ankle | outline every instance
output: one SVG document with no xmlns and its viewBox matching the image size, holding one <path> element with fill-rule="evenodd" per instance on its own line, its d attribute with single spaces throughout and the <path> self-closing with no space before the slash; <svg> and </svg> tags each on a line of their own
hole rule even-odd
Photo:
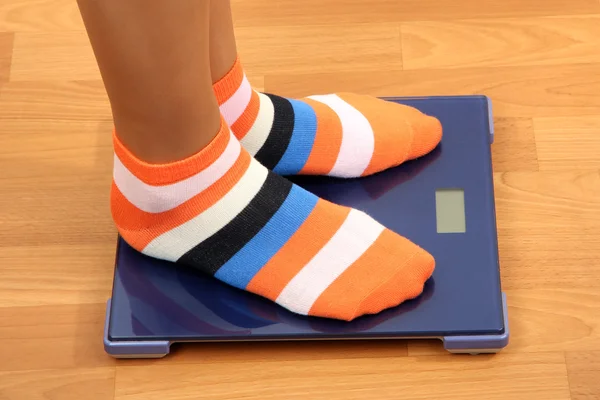
<svg viewBox="0 0 600 400">
<path fill-rule="evenodd" d="M 178 110 L 174 112 L 140 113 L 114 113 L 115 133 L 121 143 L 137 158 L 151 164 L 163 164 L 183 160 L 197 153 L 208 145 L 218 133 L 221 127 L 221 118 L 217 108 L 210 110 L 199 110 L 189 113 Z"/>
</svg>

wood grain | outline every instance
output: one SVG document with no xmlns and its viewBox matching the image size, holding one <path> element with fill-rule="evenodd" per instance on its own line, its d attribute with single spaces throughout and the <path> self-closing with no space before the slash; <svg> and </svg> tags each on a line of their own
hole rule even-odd
<svg viewBox="0 0 600 400">
<path fill-rule="evenodd" d="M 510 345 L 496 356 L 454 356 L 444 350 L 440 341 L 375 341 L 175 345 L 171 355 L 161 360 L 114 360 L 105 354 L 102 339 L 106 300 L 110 296 L 116 233 L 108 207 L 108 191 L 112 173 L 111 110 L 78 10 L 73 0 L 0 0 L 0 399 L 5 400 L 300 399 L 564 399 L 581 400 L 600 399 L 600 262 L 600 25 L 600 0 L 373 0 L 302 0 L 233 0 L 238 47 L 249 79 L 257 89 L 294 97 L 347 90 L 376 96 L 485 94 L 492 100 L 496 131 L 493 156 L 502 284 L 509 300 Z"/>
<path fill-rule="evenodd" d="M 98 367 L 113 367 L 116 361 L 105 354 L 102 344 L 103 325 L 105 310 L 105 303 L 95 304 L 60 305 L 27 307 L 0 307 L 0 339 L 3 343 L 0 349 L 0 371 L 20 371 L 70 369 L 92 369 Z"/>
<path fill-rule="evenodd" d="M 530 66 L 446 69 L 404 71 L 396 70 L 377 70 L 356 72 L 326 73 L 315 72 L 304 74 L 266 74 L 265 79 L 265 88 L 288 96 L 299 97 L 317 93 L 325 93 L 343 91 L 351 91 L 378 96 L 418 96 L 480 94 L 488 95 L 492 100 L 495 117 L 544 117 L 594 115 L 600 114 L 600 76 L 597 72 L 600 68 L 600 64 L 566 64 L 557 66 Z"/>
<path fill-rule="evenodd" d="M 593 288 L 581 289 L 523 289 L 507 290 L 507 296 L 511 297 L 511 325 L 513 334 L 510 351 L 519 353 L 528 352 L 548 351 L 559 352 L 563 350 L 585 351 L 600 350 L 600 319 L 599 315 L 600 307 L 600 298 L 598 286 Z"/>
<path fill-rule="evenodd" d="M 442 20 L 463 18 L 594 14 L 600 12 L 600 7 L 595 0 L 574 0 L 567 3 L 561 0 L 544 1 L 540 0 L 529 0 L 525 2 L 514 0 L 499 2 L 492 0 L 479 1 L 471 0 L 461 0 L 461 6 L 450 0 L 438 0 L 434 2 L 425 2 L 417 0 L 406 0 L 399 2 L 395 0 L 377 0 L 377 7 L 366 7 L 361 0 L 334 0 L 325 4 L 318 0 L 309 0 L 301 2 L 290 0 L 282 0 L 276 3 L 261 1 L 233 0 L 236 26 L 249 27 L 323 24 L 336 25 L 342 23 L 387 22 L 425 20 Z M 83 25 L 75 2 L 71 0 L 11 0 L 0 3 L 0 31 L 38 32 L 83 30 Z"/>
<path fill-rule="evenodd" d="M 49 251 L 61 256 L 62 263 L 71 256 L 65 251 L 72 245 L 107 245 L 116 239 L 116 231 L 111 220 L 108 206 L 110 182 L 110 177 L 102 176 L 82 176 L 73 171 L 68 175 L 58 178 L 45 178 L 41 177 L 16 180 L 3 184 L 3 195 L 0 199 L 0 218 L 4 219 L 0 231 L 1 248 L 14 246 L 13 250 L 2 255 L 2 259 L 21 264 L 20 257 L 30 255 L 32 263 L 36 258 L 36 254 L 27 253 L 27 246 L 39 246 L 40 250 Z M 61 260 L 48 261 L 38 257 L 36 263 L 27 268 L 44 268 L 44 264 L 60 266 Z M 58 170 L 67 169 L 67 163 L 72 162 L 75 169 L 82 159 L 73 156 L 64 158 Z M 46 159 L 36 166 L 36 172 L 53 168 L 58 164 L 50 162 Z M 17 158 L 5 159 L 6 164 L 24 168 Z M 89 156 L 84 151 L 81 157 Z M 102 261 L 111 259 L 107 255 Z M 69 269 L 78 267 L 72 264 Z M 24 266 L 28 261 L 22 261 Z"/>
<path fill-rule="evenodd" d="M 534 120 L 535 133 L 540 169 L 549 171 L 577 169 L 586 170 L 600 170 L 600 158 L 597 151 L 600 146 L 600 116 L 586 116 L 584 117 L 560 117 L 538 118 Z"/>
<path fill-rule="evenodd" d="M 14 34 L 10 32 L 0 32 L 0 84 L 8 82 L 10 73 L 12 55 L 14 36 Z"/>
<path fill-rule="evenodd" d="M 539 169 L 536 142 L 533 126 L 533 121 L 528 118 L 509 118 L 495 118 L 494 123 L 495 137 L 492 149 L 493 168 L 495 172 L 522 171 L 536 171 Z"/>
<path fill-rule="evenodd" d="M 350 400 L 391 398 L 416 399 L 473 399 L 522 399 L 526 396 L 547 399 L 569 399 L 569 390 L 563 354 L 543 353 L 532 355 L 509 355 L 498 358 L 484 356 L 475 358 L 467 357 L 410 357 L 388 358 L 383 362 L 375 359 L 290 361 L 291 362 L 269 361 L 258 363 L 200 363 L 192 365 L 170 365 L 139 367 L 118 366 L 116 376 L 116 400 L 142 400 L 167 399 L 174 400 L 209 399 L 213 400 L 224 399 L 302 399 L 309 398 L 315 400 L 337 398 Z M 173 385 L 174 380 L 187 383 L 184 385 Z M 431 381 L 435 370 L 435 383 Z"/>
<path fill-rule="evenodd" d="M 400 35 L 398 24 L 371 24 L 361 26 L 359 30 L 354 25 L 338 26 L 334 30 L 326 26 L 301 26 L 280 28 L 276 27 L 244 29 L 238 29 L 237 37 L 244 66 L 250 71 L 253 78 L 268 72 L 285 72 L 300 73 L 314 70 L 314 65 L 319 65 L 321 70 L 325 71 L 370 69 L 374 67 L 394 68 L 401 67 Z M 100 79 L 99 71 L 85 32 L 81 31 L 55 33 L 50 38 L 47 34 L 36 32 L 18 33 L 15 38 L 13 62 L 11 76 L 11 81 L 52 80 L 60 80 L 69 75 L 71 80 L 95 80 Z M 307 37 L 321 37 L 322 46 L 314 47 Z M 295 56 L 299 52 L 311 55 L 300 60 Z M 331 58 L 331 51 L 343 56 Z"/>
<path fill-rule="evenodd" d="M 277 26 L 315 24 L 333 25 L 351 23 L 435 20 L 450 20 L 470 18 L 513 17 L 592 14 L 600 12 L 600 4 L 595 0 L 573 0 L 569 1 L 559 0 L 506 0 L 501 2 L 494 0 L 438 0 L 432 1 L 410 0 L 378 0 L 367 5 L 363 0 L 332 0 L 325 2 L 314 0 L 297 1 L 293 0 L 281 0 L 276 3 L 264 1 L 232 0 L 237 25 L 248 26 Z"/>
<path fill-rule="evenodd" d="M 414 22 L 401 24 L 404 69 L 421 69 L 473 67 L 534 65 L 554 65 L 566 63 L 591 63 L 600 61 L 600 15 L 594 16 L 582 16 L 535 18 L 492 19 L 459 21 Z"/>
<path fill-rule="evenodd" d="M 11 372 L 0 372 L 0 398 L 4 400 L 77 400 L 81 399 L 98 400 L 107 400 L 113 398 L 114 376 L 114 369 L 110 368 L 84 369 L 80 368 L 75 370 L 54 370 Z"/>
<path fill-rule="evenodd" d="M 307 0 L 300 2 L 292 0 L 281 0 L 276 3 L 265 1 L 232 0 L 236 25 L 240 27 L 286 26 L 293 25 L 326 25 L 349 24 L 369 22 L 384 22 L 459 19 L 463 18 L 514 17 L 593 14 L 600 12 L 600 4 L 595 0 L 573 0 L 566 2 L 562 0 L 509 0 L 501 2 L 493 0 L 461 0 L 459 4 L 451 0 L 422 1 L 418 0 L 379 0 L 372 6 L 366 7 L 362 0 L 332 0 L 325 3 L 319 0 Z M 5 0 L 0 3 L 0 31 L 39 32 L 83 30 L 83 25 L 75 2 L 71 0 Z"/>
<path fill-rule="evenodd" d="M 0 256 L 20 265 L 13 273 L 17 276 L 23 267 L 32 270 L 44 268 L 27 249 L 28 246 L 38 246 L 57 255 L 64 254 L 62 258 L 45 260 L 43 264 L 54 263 L 57 267 L 71 256 L 81 262 L 77 251 L 88 251 L 88 249 L 74 248 L 71 255 L 64 251 L 74 245 L 106 245 L 116 237 L 116 232 L 110 219 L 108 200 L 112 166 L 111 125 L 100 121 L 78 121 L 46 120 L 41 116 L 41 120 L 9 118 L 0 120 L 0 144 L 5 145 L 0 152 L 0 181 L 4 196 L 0 196 L 0 247 L 16 246 Z M 78 267 L 91 269 L 101 259 L 106 261 L 111 257 L 99 258 L 99 254 L 87 256 L 91 264 L 85 267 L 73 263 L 65 267 L 76 273 Z M 92 270 L 80 269 L 78 273 L 82 276 Z M 30 230 L 31 226 L 35 226 L 35 235 Z"/>
<path fill-rule="evenodd" d="M 77 30 L 83 30 L 83 25 L 76 2 L 71 0 L 5 0 L 0 3 L 0 31 L 29 32 L 55 32 Z"/>
<path fill-rule="evenodd" d="M 336 359 L 340 360 L 363 359 L 382 359 L 402 357 L 407 356 L 407 345 L 405 341 L 394 340 L 370 341 L 320 341 L 286 342 L 228 343 L 203 343 L 187 345 L 176 345 L 172 347 L 173 356 L 153 361 L 152 365 L 194 364 L 201 363 L 261 363 L 273 361 L 286 362 Z M 126 365 L 144 366 L 149 362 L 145 360 L 130 360 Z"/>
<path fill-rule="evenodd" d="M 393 69 L 402 67 L 402 61 L 399 25 L 379 23 L 378 24 L 344 25 L 336 25 L 335 29 L 325 25 L 239 28 L 236 32 L 244 67 L 254 74 L 263 75 L 269 73 L 304 73 L 316 70 L 328 72 L 367 70 L 374 68 Z M 316 46 L 306 39 L 311 37 L 320 37 L 320 46 Z M 306 54 L 306 57 L 298 58 L 297 53 Z"/>
<path fill-rule="evenodd" d="M 600 399 L 600 381 L 598 378 L 600 375 L 600 352 L 568 352 L 566 355 L 567 366 L 572 400 L 596 400 Z"/>
<path fill-rule="evenodd" d="M 73 80 L 100 79 L 100 73 L 85 31 L 78 30 L 70 32 L 54 32 L 50 35 L 44 32 L 16 32 L 14 43 L 13 64 L 11 70 L 11 81 L 60 80 L 67 76 Z"/>
<path fill-rule="evenodd" d="M 514 172 L 496 174 L 495 181 L 496 205 L 500 243 L 500 255 L 503 268 L 503 283 L 506 288 L 557 289 L 600 288 L 600 266 L 591 261 L 597 257 L 597 244 L 600 239 L 600 175 L 599 171 L 577 172 L 570 171 L 558 173 Z"/>
<path fill-rule="evenodd" d="M 600 338 L 598 331 L 600 327 L 600 319 L 598 315 L 600 308 L 600 299 L 597 286 L 593 288 L 564 290 L 550 289 L 506 289 L 509 307 L 509 324 L 511 331 L 510 344 L 503 350 L 504 354 L 529 354 L 543 352 L 549 352 L 560 353 L 565 350 L 586 352 L 587 351 L 598 351 Z M 407 342 L 409 356 L 440 356 L 453 357 L 443 349 L 441 342 L 420 340 Z M 580 306 L 586 304 L 585 308 Z"/>
<path fill-rule="evenodd" d="M 63 212 L 51 220 L 37 219 L 37 223 L 43 226 L 38 237 L 30 238 L 19 235 L 10 238 L 0 229 L 0 237 L 4 242 L 0 249 L 0 263 L 5 266 L 0 273 L 0 307 L 13 307 L 64 304 L 94 304 L 104 302 L 110 294 L 113 275 L 111 265 L 114 258 L 114 244 L 110 242 L 109 237 L 116 241 L 116 233 L 111 225 L 105 223 L 106 235 L 96 234 L 88 238 L 86 233 L 93 222 L 94 215 L 97 219 L 108 220 L 106 213 L 92 213 L 83 221 L 66 225 L 60 229 L 49 229 L 52 224 L 57 224 L 68 215 L 76 215 L 73 211 L 59 210 Z M 4 220 L 8 231 L 23 231 L 22 224 Z M 48 244 L 43 246 L 35 243 L 40 241 L 58 243 L 53 245 Z M 37 213 L 50 213 L 45 207 Z M 25 280 L 22 276 L 32 276 L 36 279 Z M 97 202 L 107 201 L 106 197 L 100 197 Z M 46 262 L 39 259 L 42 254 L 47 258 Z M 102 242 L 92 246 L 88 242 Z M 72 243 L 68 245 L 59 244 L 66 241 Z M 12 216 L 23 218 L 23 214 Z M 76 245 L 77 241 L 86 244 Z M 45 239 L 51 235 L 52 239 Z"/>
<path fill-rule="evenodd" d="M 62 121 L 90 121 L 97 124 L 111 121 L 111 113 L 108 99 L 101 81 L 89 81 L 69 80 L 64 78 L 60 81 L 40 81 L 36 80 L 23 82 L 16 82 L 12 81 L 6 84 L 0 94 L 0 118 L 3 122 L 0 126 L 1 134 L 19 134 L 19 131 L 5 125 L 5 120 L 14 120 L 25 125 L 40 122 L 45 122 L 57 120 Z"/>
</svg>

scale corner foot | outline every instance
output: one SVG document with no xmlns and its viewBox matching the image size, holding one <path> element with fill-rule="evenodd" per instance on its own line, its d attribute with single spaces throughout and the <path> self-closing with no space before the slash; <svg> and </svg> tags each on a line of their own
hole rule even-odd
<svg viewBox="0 0 600 400">
<path fill-rule="evenodd" d="M 508 322 L 508 310 L 506 297 L 505 293 L 502 293 L 503 320 L 504 330 L 496 334 L 480 335 L 470 335 L 446 336 L 442 338 L 444 348 L 451 353 L 460 354 L 470 354 L 472 355 L 497 353 L 503 350 L 509 343 L 510 332 Z"/>
<path fill-rule="evenodd" d="M 157 341 L 131 340 L 113 340 L 109 334 L 109 329 L 111 313 L 111 298 L 107 301 L 103 341 L 104 349 L 107 354 L 115 358 L 121 359 L 144 358 L 162 358 L 166 356 L 170 353 L 171 342 L 158 340 Z"/>
</svg>

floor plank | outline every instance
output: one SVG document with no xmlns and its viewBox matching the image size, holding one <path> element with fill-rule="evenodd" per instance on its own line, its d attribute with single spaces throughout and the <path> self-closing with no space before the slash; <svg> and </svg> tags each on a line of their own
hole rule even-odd
<svg viewBox="0 0 600 400">
<path fill-rule="evenodd" d="M 168 357 L 149 362 L 145 360 L 135 360 L 127 361 L 126 366 L 164 365 L 210 363 L 260 363 L 272 361 L 285 362 L 336 359 L 340 361 L 356 359 L 382 359 L 402 357 L 407 356 L 407 342 L 395 340 L 371 341 L 355 340 L 357 341 L 320 341 L 286 342 L 227 343 L 179 344 L 171 347 L 172 354 Z"/>
<path fill-rule="evenodd" d="M 562 0 L 508 0 L 500 2 L 493 0 L 434 0 L 430 1 L 412 0 L 378 0 L 368 6 L 361 0 L 333 0 L 326 2 L 318 0 L 307 0 L 300 2 L 292 0 L 280 0 L 275 5 L 270 2 L 260 1 L 232 0 L 237 25 L 245 26 L 279 26 L 305 24 L 325 24 L 402 21 L 443 20 L 471 18 L 514 17 L 558 15 L 572 15 L 596 13 L 600 12 L 600 4 L 595 0 L 573 0 L 566 2 Z"/>
<path fill-rule="evenodd" d="M 66 250 L 71 245 L 109 244 L 117 236 L 109 212 L 109 192 L 111 179 L 112 161 L 111 135 L 112 125 L 101 120 L 91 121 L 87 115 L 98 115 L 91 106 L 82 116 L 77 111 L 86 107 L 74 100 L 66 106 L 68 94 L 44 96 L 42 92 L 37 92 L 48 104 L 32 102 L 29 112 L 34 114 L 36 107 L 40 110 L 35 118 L 26 117 L 16 118 L 19 103 L 33 96 L 11 97 L 12 87 L 1 94 L 0 103 L 12 105 L 0 111 L 0 144 L 5 146 L 0 151 L 0 182 L 5 196 L 0 197 L 0 218 L 4 222 L 0 227 L 0 247 L 17 246 L 16 252 L 0 254 L 27 268 L 42 268 L 41 257 L 33 253 L 26 253 L 18 249 L 29 246 L 63 245 Z M 56 119 L 52 119 L 52 109 L 60 109 L 61 113 L 56 113 Z M 63 107 L 52 103 L 52 96 L 59 103 L 64 100 Z M 35 224 L 35 235 L 30 232 L 31 224 Z M 54 252 L 68 258 L 70 253 Z M 81 118 L 83 121 L 69 121 L 68 118 Z M 4 112 L 11 117 L 3 119 Z"/>
<path fill-rule="evenodd" d="M 543 289 L 530 289 L 506 290 L 507 296 L 510 297 L 509 304 L 513 305 L 510 318 L 512 336 L 510 352 L 521 353 L 531 353 L 539 351 L 552 351 L 558 353 L 562 350 L 583 351 L 600 351 L 600 291 L 598 286 L 592 289 L 565 289 L 561 290 Z"/>
<path fill-rule="evenodd" d="M 314 65 L 319 65 L 325 71 L 356 70 L 378 68 L 402 68 L 399 26 L 395 24 L 364 24 L 358 29 L 353 25 L 338 25 L 333 29 L 327 26 L 274 27 L 238 29 L 237 34 L 242 61 L 249 72 L 249 77 L 254 79 L 268 72 L 279 72 L 300 73 L 314 70 Z M 68 32 L 20 32 L 15 35 L 13 61 L 11 71 L 11 81 L 61 80 L 67 75 L 72 80 L 100 80 L 100 74 L 86 34 L 82 31 L 70 31 Z M 323 38 L 320 47 L 315 48 L 308 38 L 319 37 Z M 302 59 L 297 58 L 298 52 L 305 53 L 310 52 L 310 56 Z M 332 52 L 339 54 L 335 59 L 330 58 Z"/>
<path fill-rule="evenodd" d="M 585 117 L 558 117 L 538 118 L 534 119 L 535 135 L 535 140 L 537 144 L 540 169 L 546 171 L 570 170 L 574 169 L 585 170 L 600 170 L 600 158 L 597 151 L 600 147 L 600 116 L 587 116 Z"/>
<path fill-rule="evenodd" d="M 570 352 L 566 354 L 567 366 L 572 400 L 600 400 L 600 381 L 598 378 L 600 375 L 600 352 Z"/>
<path fill-rule="evenodd" d="M 82 399 L 91 400 L 109 400 L 113 398 L 114 378 L 114 368 L 96 368 L 95 369 L 55 370 L 10 372 L 0 372 L 0 398 L 4 400 L 78 400 Z"/>
<path fill-rule="evenodd" d="M 600 76 L 596 73 L 600 68 L 600 64 L 566 64 L 558 66 L 524 66 L 423 70 L 402 71 L 398 70 L 377 70 L 357 72 L 323 73 L 317 72 L 302 74 L 269 74 L 264 77 L 266 90 L 294 97 L 306 96 L 311 94 L 350 91 L 379 96 L 423 96 L 446 95 L 481 94 L 488 95 L 492 100 L 495 117 L 544 117 L 600 115 Z"/>
<path fill-rule="evenodd" d="M 509 307 L 510 344 L 503 350 L 503 354 L 528 354 L 550 352 L 560 353 L 565 350 L 576 352 L 591 352 L 600 350 L 600 336 L 598 332 L 600 328 L 600 319 L 598 315 L 600 308 L 600 298 L 597 287 L 592 289 L 571 290 L 531 289 L 509 289 L 505 290 Z M 431 340 L 415 340 L 407 342 L 408 355 L 412 357 L 417 356 L 435 356 L 455 357 L 444 349 L 441 341 Z"/>
<path fill-rule="evenodd" d="M 84 28 L 82 20 L 76 2 L 69 0 L 11 0 L 0 2 L 0 31 L 34 32 L 41 31 L 83 30 Z"/>
<path fill-rule="evenodd" d="M 61 80 L 68 76 L 73 80 L 97 80 L 101 79 L 100 75 L 88 37 L 83 29 L 74 31 L 44 32 L 17 32 L 15 35 L 13 57 L 13 62 L 11 70 L 11 81 Z"/>
<path fill-rule="evenodd" d="M 11 64 L 13 48 L 14 34 L 10 32 L 0 32 L 0 84 L 2 84 L 9 81 L 9 77 L 11 69 Z"/>
<path fill-rule="evenodd" d="M 297 26 L 240 28 L 236 30 L 242 64 L 251 75 L 262 75 L 270 73 L 303 73 L 314 70 L 317 64 L 320 71 L 335 72 L 361 70 L 376 68 L 387 69 L 402 68 L 402 61 L 399 25 L 378 23 L 374 24 L 323 26 Z M 317 47 L 307 38 L 321 37 L 321 45 Z M 297 53 L 308 54 L 303 58 L 298 58 Z"/>
<path fill-rule="evenodd" d="M 111 219 L 109 205 L 110 175 L 78 175 L 72 172 L 63 176 L 46 178 L 40 176 L 2 184 L 4 196 L 0 197 L 0 218 L 4 218 L 0 231 L 0 247 L 18 247 L 37 246 L 48 251 L 44 246 L 53 245 L 62 246 L 66 249 L 73 245 L 98 245 L 114 242 L 117 234 Z M 55 168 L 58 164 L 62 168 L 67 169 L 66 163 L 72 162 L 75 168 L 81 158 L 65 157 L 63 165 L 44 160 L 34 168 L 40 171 L 44 168 Z M 62 254 L 62 262 L 70 257 L 69 253 L 56 251 L 55 255 Z M 43 262 L 43 253 L 30 260 L 38 263 Z M 19 163 L 16 159 L 11 164 L 26 169 L 25 163 Z M 14 261 L 18 262 L 20 251 L 16 249 Z M 11 253 L 5 253 L 4 257 L 11 258 Z M 90 156 L 86 151 L 80 157 Z M 35 233 L 30 231 L 35 224 Z M 77 197 L 73 198 L 72 193 L 77 193 Z M 11 161 L 7 160 L 6 165 L 10 165 Z M 60 264 L 60 260 L 53 261 Z"/>
<path fill-rule="evenodd" d="M 469 67 L 544 65 L 558 65 L 568 63 L 600 63 L 600 15 L 593 16 L 580 16 L 541 18 L 483 19 L 460 21 L 439 21 L 402 23 L 401 31 L 404 65 L 404 69 L 423 69 Z"/>
<path fill-rule="evenodd" d="M 0 307 L 0 339 L 3 343 L 0 347 L 0 371 L 54 370 L 83 368 L 110 367 L 115 365 L 115 360 L 104 353 L 102 338 L 105 309 L 105 303 L 99 304 L 61 305 L 26 307 Z M 21 396 L 20 400 L 29 398 Z"/>
<path fill-rule="evenodd" d="M 402 399 L 491 399 L 523 399 L 529 396 L 549 400 L 570 398 L 564 358 L 562 354 L 547 353 L 534 355 L 506 355 L 495 357 L 410 357 L 388 358 L 383 362 L 375 359 L 335 360 L 318 360 L 285 362 L 275 361 L 236 363 L 219 363 L 203 362 L 192 365 L 171 365 L 128 367 L 122 365 L 117 368 L 116 381 L 116 400 L 191 399 L 262 399 L 304 399 L 308 397 L 315 400 L 337 398 L 350 400 L 355 399 L 381 399 L 396 398 L 401 394 Z M 186 385 L 174 385 L 173 381 L 186 382 Z M 435 375 L 435 385 L 431 381 Z"/>
<path fill-rule="evenodd" d="M 90 121 L 98 124 L 112 121 L 110 106 L 103 84 L 100 80 L 84 81 L 73 81 L 63 77 L 62 81 L 46 81 L 10 82 L 5 85 L 0 95 L 0 134 L 4 135 L 8 134 L 15 135 L 20 133 L 19 128 L 14 126 L 8 126 L 6 120 L 17 120 L 11 123 L 22 123 L 25 128 L 30 130 L 31 124 L 58 120 L 63 121 Z M 110 135 L 110 130 L 105 134 Z M 51 131 L 50 135 L 56 133 Z"/>
<path fill-rule="evenodd" d="M 526 172 L 508 172 L 495 175 L 496 208 L 503 283 L 504 287 L 510 289 L 564 289 L 600 288 L 600 265 L 594 261 L 598 256 L 597 244 L 600 239 L 600 174 L 596 171 L 573 172 L 569 171 L 558 173 Z"/>
<path fill-rule="evenodd" d="M 309 0 L 301 2 L 290 0 L 282 0 L 275 3 L 262 1 L 232 0 L 236 25 L 240 27 L 247 27 L 326 24 L 349 24 L 369 22 L 386 22 L 475 18 L 594 14 L 600 12 L 600 6 L 596 0 L 574 0 L 567 2 L 560 0 L 529 0 L 525 1 L 511 0 L 500 2 L 492 0 L 460 0 L 460 6 L 453 0 L 437 0 L 425 2 L 418 0 L 377 0 L 374 6 L 365 7 L 365 3 L 358 0 L 334 0 L 324 3 L 318 0 Z M 26 32 L 83 30 L 83 25 L 75 2 L 68 0 L 11 0 L 0 3 L 0 31 L 11 31 Z"/>
<path fill-rule="evenodd" d="M 493 168 L 495 172 L 524 171 L 537 171 L 539 168 L 536 141 L 533 126 L 533 121 L 528 118 L 501 118 L 495 118 L 494 124 L 495 138 L 492 147 Z"/>
<path fill-rule="evenodd" d="M 397 399 L 598 399 L 598 358 L 600 350 L 600 144 L 600 57 L 600 0 L 373 0 L 302 0 L 232 0 L 238 47 L 246 73 L 255 88 L 290 97 L 346 91 L 382 96 L 485 94 L 492 100 L 496 133 L 493 154 L 502 284 L 508 297 L 511 344 L 496 356 L 455 356 L 445 351 L 440 341 L 377 341 L 175 345 L 170 356 L 159 360 L 115 360 L 105 354 L 102 344 L 105 304 L 111 290 L 116 232 L 109 211 L 109 190 L 113 164 L 111 110 L 75 0 L 0 0 L 0 331 L 0 400 L 137 399 Z"/>
<path fill-rule="evenodd" d="M 116 232 L 112 231 L 108 217 L 102 216 L 108 223 L 101 229 L 109 229 L 113 240 L 107 241 L 104 235 L 95 228 L 86 227 L 79 223 L 68 224 L 62 229 L 52 229 L 51 224 L 56 224 L 58 219 L 52 220 L 37 220 L 40 226 L 38 238 L 28 238 L 18 233 L 12 240 L 0 230 L 0 237 L 4 243 L 0 247 L 0 263 L 4 266 L 0 274 L 0 307 L 14 307 L 71 304 L 93 304 L 107 301 L 112 286 L 114 255 L 116 239 Z M 10 221 L 6 223 L 8 230 L 23 231 L 23 226 Z M 82 243 L 95 241 L 101 244 L 60 244 L 66 242 L 74 243 L 78 241 Z M 35 244 L 36 241 L 57 242 L 52 245 Z M 30 245 L 19 245 L 15 243 L 19 240 Z M 87 239 L 77 239 L 75 235 L 80 235 Z M 44 239 L 52 235 L 54 239 Z M 32 279 L 22 279 L 29 275 Z M 40 213 L 49 213 L 42 209 Z M 86 222 L 91 223 L 91 216 Z"/>
</svg>

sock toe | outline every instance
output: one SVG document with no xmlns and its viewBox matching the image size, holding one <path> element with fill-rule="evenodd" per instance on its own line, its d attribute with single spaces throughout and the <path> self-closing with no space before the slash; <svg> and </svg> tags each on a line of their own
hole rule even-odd
<svg viewBox="0 0 600 400">
<path fill-rule="evenodd" d="M 412 120 L 411 124 L 414 134 L 413 142 L 407 159 L 413 159 L 421 157 L 432 151 L 441 141 L 443 133 L 443 129 L 441 123 L 437 118 L 422 114 L 422 115 Z"/>
<path fill-rule="evenodd" d="M 432 275 L 435 265 L 433 256 L 411 241 L 385 229 L 371 247 L 333 282 L 319 297 L 312 306 L 309 315 L 317 315 L 327 317 L 332 317 L 349 321 L 366 314 L 375 314 L 385 309 L 396 306 L 407 300 L 417 297 L 422 291 L 425 283 Z"/>
<path fill-rule="evenodd" d="M 435 260 L 433 256 L 421 248 L 417 248 L 414 256 L 409 258 L 402 266 L 398 268 L 392 276 L 366 296 L 358 305 L 356 309 L 348 319 L 351 320 L 363 315 L 376 314 L 386 309 L 400 305 L 406 301 L 418 297 L 423 291 L 425 283 L 432 275 L 435 268 Z"/>
</svg>

